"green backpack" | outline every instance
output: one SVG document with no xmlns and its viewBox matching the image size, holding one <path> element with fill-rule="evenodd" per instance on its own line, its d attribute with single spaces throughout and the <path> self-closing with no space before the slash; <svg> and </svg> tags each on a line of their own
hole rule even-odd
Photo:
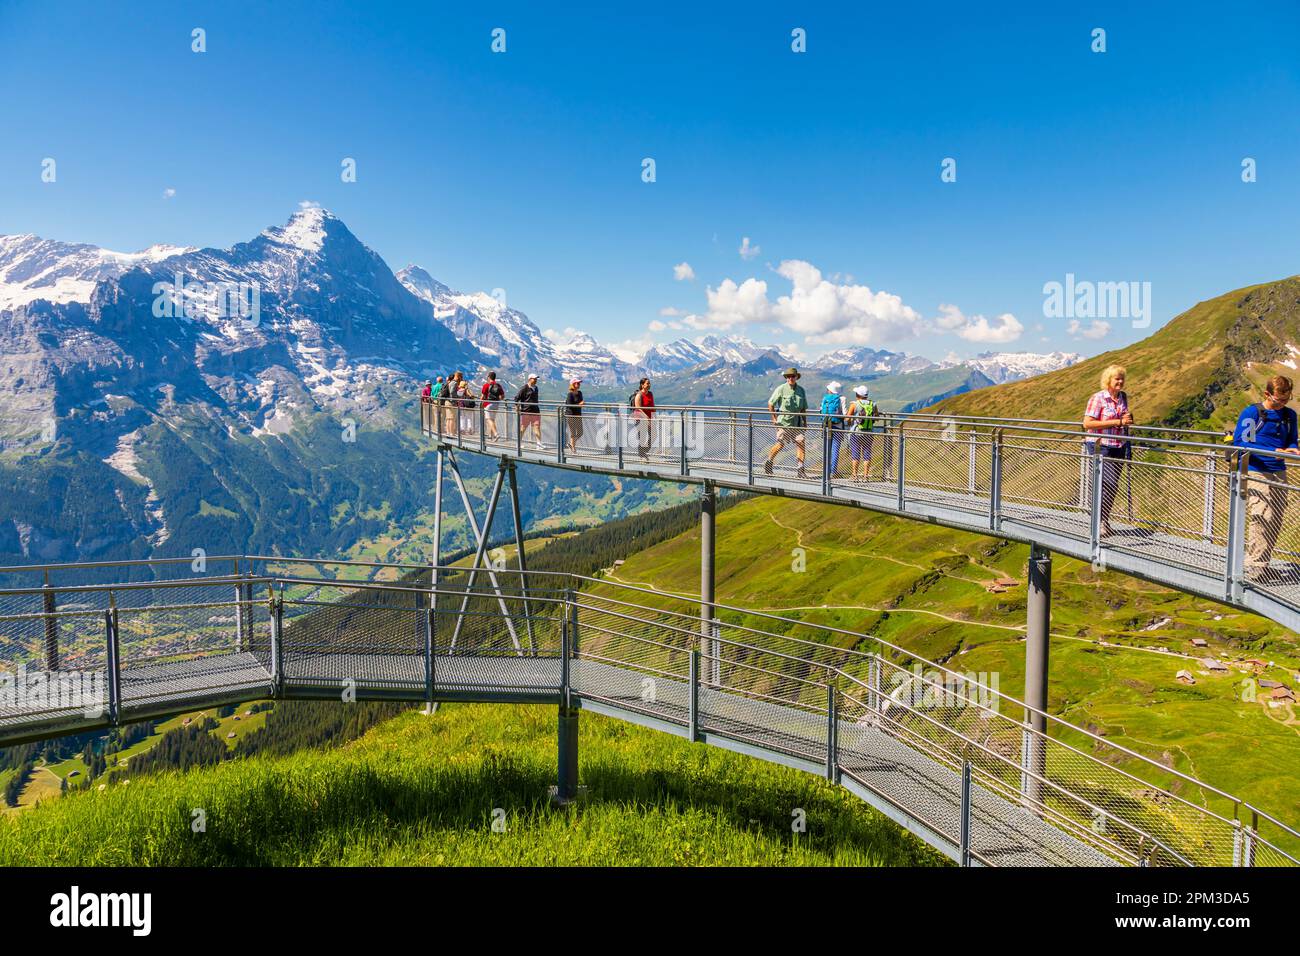
<svg viewBox="0 0 1300 956">
<path fill-rule="evenodd" d="M 876 413 L 876 404 L 869 400 L 855 400 L 850 411 L 850 416 L 853 422 L 852 430 L 863 432 L 871 431 L 874 425 L 874 417 Z"/>
</svg>

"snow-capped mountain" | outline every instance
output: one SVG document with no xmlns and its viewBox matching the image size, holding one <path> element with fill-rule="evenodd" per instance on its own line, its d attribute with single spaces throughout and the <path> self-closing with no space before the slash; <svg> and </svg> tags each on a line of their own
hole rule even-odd
<svg viewBox="0 0 1300 956">
<path fill-rule="evenodd" d="M 507 307 L 498 299 L 484 292 L 466 293 L 454 292 L 419 266 L 410 265 L 396 273 L 396 278 L 411 292 L 432 306 L 435 318 L 463 340 L 474 343 L 489 364 L 502 370 L 525 374 L 534 372 L 544 377 L 554 377 L 561 364 L 553 344 L 524 313 Z"/>
<path fill-rule="evenodd" d="M 335 515 L 362 491 L 400 511 L 410 511 L 424 495 L 423 471 L 414 464 L 421 450 L 401 436 L 410 419 L 392 407 L 414 393 L 419 378 L 450 366 L 475 368 L 485 357 L 434 320 L 432 308 L 397 281 L 382 259 L 324 210 L 311 208 L 231 249 L 180 250 L 122 257 L 90 247 L 0 236 L 7 270 L 0 292 L 9 303 L 0 316 L 0 448 L 26 456 L 19 471 L 0 475 L 9 492 L 0 496 L 0 554 L 25 561 L 202 548 L 211 553 L 253 546 L 312 550 L 336 535 Z M 354 520 L 337 543 L 344 545 L 374 523 Z"/>
<path fill-rule="evenodd" d="M 634 384 L 641 371 L 638 366 L 628 363 L 587 333 L 580 332 L 557 342 L 555 350 L 558 377 L 565 380 L 575 377 L 581 378 L 586 385 L 601 385 Z"/>
<path fill-rule="evenodd" d="M 1082 360 L 1083 356 L 1077 353 L 1055 352 L 1047 353 L 1015 352 L 1001 353 L 987 352 L 970 359 L 951 358 L 936 362 L 925 357 L 868 348 L 834 350 L 809 365 L 830 374 L 858 377 L 906 374 L 965 366 L 978 371 L 992 383 L 999 384 L 1049 372 L 1066 367 Z"/>
<path fill-rule="evenodd" d="M 972 359 L 966 359 L 954 364 L 963 364 L 976 368 L 996 384 L 1027 378 L 1064 368 L 1083 360 L 1082 354 L 1056 351 L 1044 354 L 1027 352 L 983 353 Z"/>
<path fill-rule="evenodd" d="M 777 348 L 760 346 L 743 337 L 704 336 L 695 340 L 683 338 L 670 343 L 653 346 L 642 355 L 636 364 L 651 374 L 663 375 L 679 372 L 707 363 L 722 362 L 734 364 L 741 364 L 752 361 L 771 351 L 788 363 L 795 362 Z"/>
<path fill-rule="evenodd" d="M 938 367 L 936 363 L 923 357 L 865 347 L 842 349 L 830 352 L 813 362 L 811 366 L 831 374 L 853 377 L 862 377 L 914 373 Z"/>
<path fill-rule="evenodd" d="M 0 236 L 0 312 L 40 299 L 53 303 L 88 302 L 97 281 L 114 278 L 139 265 L 160 262 L 177 255 L 193 251 L 192 247 L 155 245 L 136 253 L 119 253 L 88 244 L 60 242 L 26 234 Z"/>
</svg>

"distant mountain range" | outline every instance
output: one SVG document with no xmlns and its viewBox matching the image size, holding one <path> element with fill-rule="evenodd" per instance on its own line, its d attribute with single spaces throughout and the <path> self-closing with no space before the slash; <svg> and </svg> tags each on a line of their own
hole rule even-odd
<svg viewBox="0 0 1300 956">
<path fill-rule="evenodd" d="M 429 447 L 413 429 L 412 402 L 421 380 L 449 371 L 498 369 L 509 386 L 533 370 L 551 384 L 577 373 L 594 389 L 620 396 L 640 374 L 653 374 L 661 401 L 761 403 L 792 357 L 738 337 L 707 336 L 655 346 L 641 355 L 618 354 L 584 333 L 556 343 L 524 314 L 486 293 L 457 293 L 416 265 L 395 274 L 334 215 L 313 206 L 229 249 L 157 246 L 132 254 L 26 236 L 0 236 L 0 475 L 10 493 L 0 496 L 0 563 L 231 551 L 342 552 L 378 537 L 410 545 L 409 533 L 430 505 Z M 873 381 L 873 392 L 901 408 L 1072 361 L 1078 356 L 989 355 L 964 363 L 938 363 L 897 353 L 862 349 L 839 351 L 806 367 L 810 388 L 832 375 Z M 616 497 L 607 478 L 525 469 L 524 506 L 533 520 L 561 520 L 578 506 L 630 511 L 659 492 L 626 482 Z"/>
<path fill-rule="evenodd" d="M 594 385 L 624 385 L 642 376 L 684 376 L 703 381 L 724 368 L 750 367 L 753 374 L 766 374 L 780 366 L 798 366 L 811 371 L 865 380 L 890 375 L 918 373 L 964 365 L 983 374 L 991 383 L 1002 383 L 1066 367 L 1082 359 L 1078 353 L 985 353 L 972 359 L 935 361 L 919 356 L 870 348 L 840 349 L 803 364 L 777 346 L 761 346 L 744 337 L 710 335 L 658 344 L 636 355 L 618 354 L 586 333 L 578 333 L 560 343 L 554 342 L 522 312 L 509 308 L 487 293 L 456 293 L 436 280 L 425 269 L 411 264 L 395 275 L 407 289 L 433 307 L 435 317 L 465 342 L 473 342 L 495 368 L 520 375 L 535 373 L 544 379 L 566 380 L 575 374 Z M 704 390 L 725 383 L 711 382 Z"/>
</svg>

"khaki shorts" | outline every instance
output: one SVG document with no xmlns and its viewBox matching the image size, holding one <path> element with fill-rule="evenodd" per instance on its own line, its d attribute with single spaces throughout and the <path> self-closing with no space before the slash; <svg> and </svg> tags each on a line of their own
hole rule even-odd
<svg viewBox="0 0 1300 956">
<path fill-rule="evenodd" d="M 793 442 L 800 445 L 804 444 L 804 428 L 793 426 L 779 426 L 776 431 L 776 442 L 782 444 Z"/>
</svg>

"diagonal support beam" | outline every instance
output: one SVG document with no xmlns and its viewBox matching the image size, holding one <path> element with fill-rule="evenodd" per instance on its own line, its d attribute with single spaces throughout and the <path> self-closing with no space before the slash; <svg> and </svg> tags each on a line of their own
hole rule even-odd
<svg viewBox="0 0 1300 956">
<path fill-rule="evenodd" d="M 448 458 L 451 472 L 465 508 L 471 531 L 475 538 L 477 546 L 475 558 L 471 567 L 460 612 L 458 616 L 449 647 L 453 651 L 459 637 L 473 586 L 486 555 L 488 540 L 504 481 L 505 463 L 503 459 L 494 483 L 483 528 L 480 532 L 476 516 L 458 468 L 454 454 L 449 449 Z M 516 650 L 522 655 L 522 648 L 494 569 L 489 564 L 485 569 L 495 593 L 508 631 Z"/>
<path fill-rule="evenodd" d="M 523 601 L 526 630 L 530 654 L 536 655 L 536 651 L 527 579 L 526 554 L 515 464 L 512 460 L 508 465 L 508 480 L 512 509 L 515 538 L 517 547 L 520 585 Z"/>
</svg>

